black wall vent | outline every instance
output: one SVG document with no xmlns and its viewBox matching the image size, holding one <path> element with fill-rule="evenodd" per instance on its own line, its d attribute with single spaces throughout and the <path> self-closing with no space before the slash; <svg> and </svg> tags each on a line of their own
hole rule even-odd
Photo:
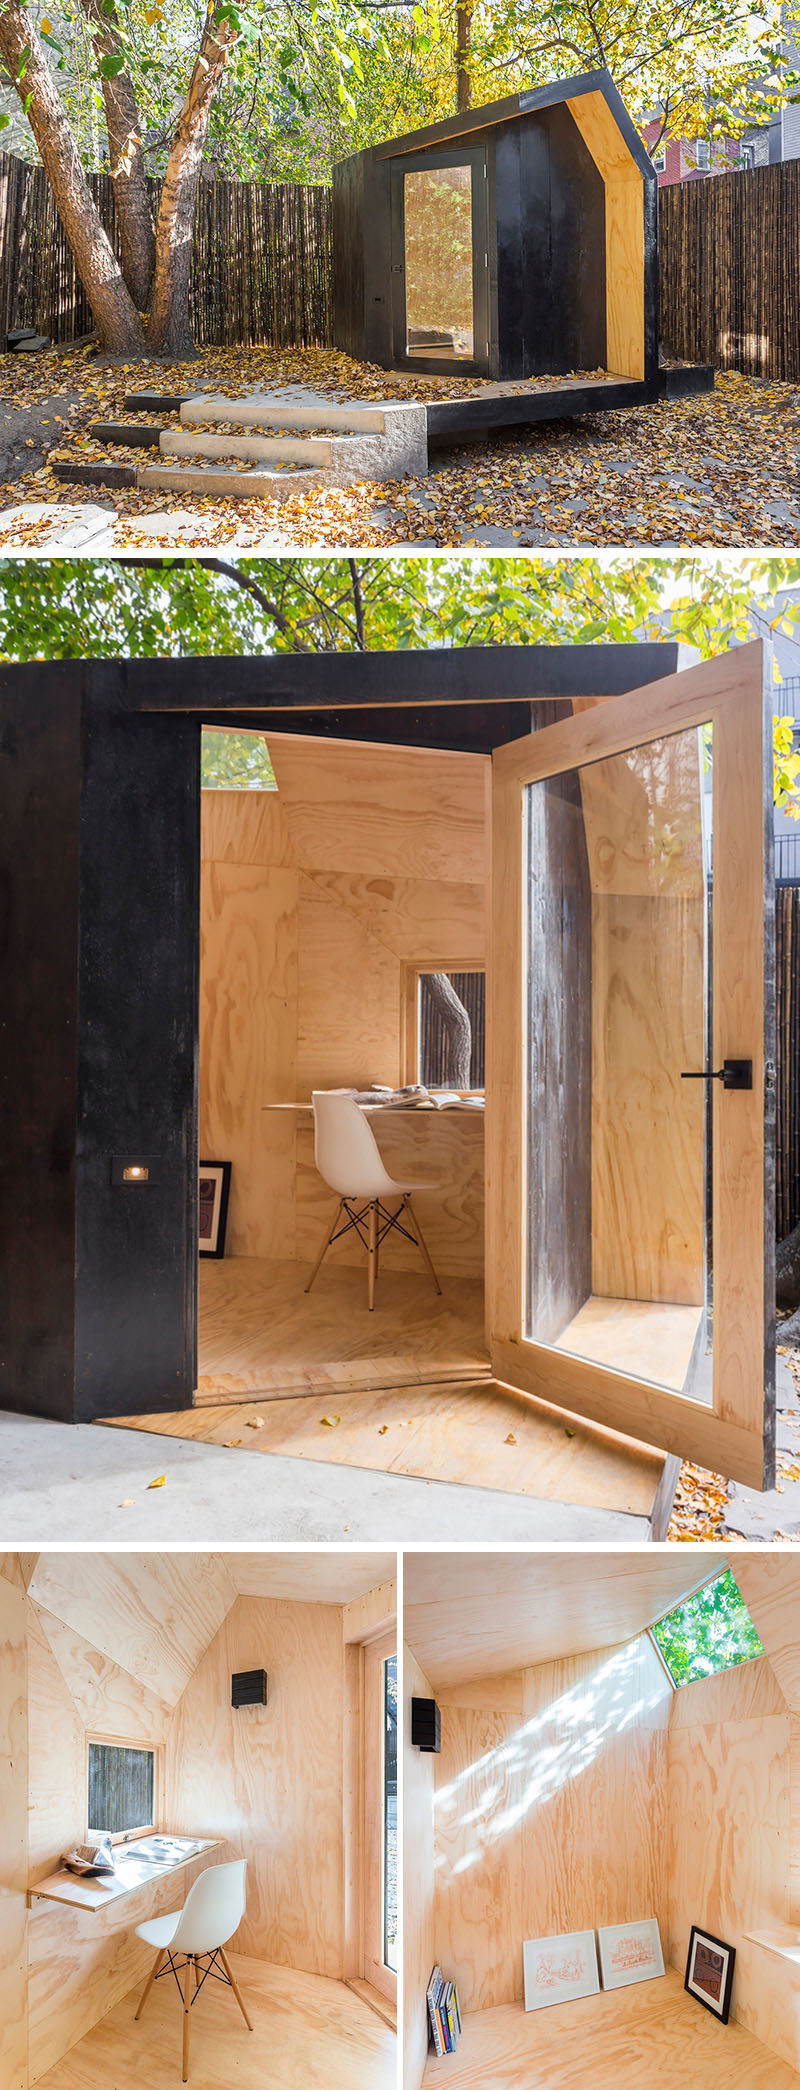
<svg viewBox="0 0 800 2090">
<path fill-rule="evenodd" d="M 441 1723 L 440 1710 L 435 1700 L 412 1697 L 412 1714 L 411 1735 L 412 1743 L 425 1753 L 441 1753 Z"/>
<path fill-rule="evenodd" d="M 252 1705 L 267 1705 L 267 1674 L 263 1669 L 232 1674 L 231 1686 L 232 1690 L 231 1703 L 234 1708 Z"/>
</svg>

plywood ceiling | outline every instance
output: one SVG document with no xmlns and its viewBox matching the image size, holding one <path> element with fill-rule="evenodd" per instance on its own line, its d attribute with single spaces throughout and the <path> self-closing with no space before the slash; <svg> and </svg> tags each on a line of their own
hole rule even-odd
<svg viewBox="0 0 800 2090">
<path fill-rule="evenodd" d="M 397 1558 L 395 1553 L 361 1553 L 348 1551 L 337 1554 L 323 1554 L 315 1550 L 303 1553 L 240 1553 L 226 1556 L 227 1564 L 238 1594 L 245 1596 L 260 1596 L 312 1603 L 348 1604 L 397 1576 Z"/>
<path fill-rule="evenodd" d="M 434 1689 L 494 1676 L 631 1640 L 728 1560 L 704 1548 L 702 1559 L 656 1553 L 641 1554 L 407 1555 L 405 1561 L 405 1637 Z"/>
<path fill-rule="evenodd" d="M 170 1708 L 175 1705 L 238 1594 L 224 1556 L 217 1554 L 93 1554 L 53 1554 L 40 1554 L 28 1587 L 34 1602 L 131 1675 Z"/>
<path fill-rule="evenodd" d="M 773 1554 L 762 1551 L 746 1554 L 737 1551 L 731 1565 L 735 1579 L 758 1632 L 771 1666 L 787 1704 L 792 1712 L 800 1712 L 800 1560 L 782 1553 Z"/>
</svg>

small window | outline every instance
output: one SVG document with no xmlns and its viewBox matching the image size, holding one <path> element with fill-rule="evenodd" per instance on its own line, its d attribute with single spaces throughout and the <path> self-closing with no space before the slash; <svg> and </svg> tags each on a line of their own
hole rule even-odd
<svg viewBox="0 0 800 2090">
<path fill-rule="evenodd" d="M 407 1068 L 407 1080 L 419 1082 L 429 1089 L 451 1089 L 457 1091 L 483 1091 L 485 1084 L 485 971 L 443 971 L 415 970 L 412 976 L 413 1010 L 413 1064 Z"/>
<path fill-rule="evenodd" d="M 742 169 L 746 170 L 750 170 L 754 169 L 756 163 L 755 156 L 755 144 L 752 142 L 745 142 L 740 147 L 740 164 Z"/>
<path fill-rule="evenodd" d="M 655 152 L 652 157 L 652 163 L 653 167 L 656 172 L 662 172 L 666 171 L 666 146 L 662 143 Z"/>
<path fill-rule="evenodd" d="M 257 790 L 277 790 L 277 783 L 263 732 L 249 730 L 209 727 L 202 730 L 201 779 L 203 789 Z"/>
<path fill-rule="evenodd" d="M 155 1752 L 138 1748 L 90 1741 L 88 1752 L 88 1837 L 121 1836 L 155 1827 Z"/>
<path fill-rule="evenodd" d="M 709 147 L 707 141 L 699 139 L 695 141 L 695 164 L 698 169 L 705 171 L 709 170 Z"/>
<path fill-rule="evenodd" d="M 651 1633 L 674 1685 L 679 1687 L 757 1658 L 764 1653 L 762 1643 L 730 1570 L 726 1569 L 652 1626 Z"/>
</svg>

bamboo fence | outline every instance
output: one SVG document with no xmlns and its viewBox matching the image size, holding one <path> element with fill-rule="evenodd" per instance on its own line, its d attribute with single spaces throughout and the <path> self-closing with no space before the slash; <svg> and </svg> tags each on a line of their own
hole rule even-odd
<svg viewBox="0 0 800 2090">
<path fill-rule="evenodd" d="M 330 248 L 330 191 L 322 187 L 221 181 L 199 183 L 195 228 L 190 304 L 193 333 L 198 345 L 269 345 L 279 347 L 329 345 L 331 335 Z M 44 169 L 0 153 L 0 342 L 12 325 L 31 325 L 62 344 L 92 332 L 93 322 Z M 104 225 L 118 248 L 112 181 L 107 174 L 92 174 L 89 179 Z M 149 183 L 154 211 L 160 194 L 160 182 Z"/>
<path fill-rule="evenodd" d="M 677 358 L 765 378 L 794 380 L 800 377 L 800 162 L 796 160 L 665 186 L 659 192 L 660 334 L 666 353 Z"/>
</svg>

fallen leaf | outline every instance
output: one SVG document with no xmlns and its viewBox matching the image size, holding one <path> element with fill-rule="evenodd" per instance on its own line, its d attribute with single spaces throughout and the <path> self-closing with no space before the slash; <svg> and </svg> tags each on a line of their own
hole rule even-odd
<svg viewBox="0 0 800 2090">
<path fill-rule="evenodd" d="M 379 1426 L 378 1434 L 386 1434 L 388 1430 L 389 1425 L 383 1424 L 385 1425 Z"/>
<path fill-rule="evenodd" d="M 135 1506 L 135 1498 L 125 1498 L 119 1505 L 120 1508 L 125 1508 Z"/>
<path fill-rule="evenodd" d="M 164 1486 L 166 1481 L 166 1476 L 165 1474 L 148 1483 L 148 1491 Z"/>
<path fill-rule="evenodd" d="M 565 1435 L 569 1438 L 574 1438 L 575 1434 L 575 1429 L 569 1426 L 565 1426 Z"/>
<path fill-rule="evenodd" d="M 517 1440 L 514 1434 L 510 1432 L 504 1441 L 506 1444 L 511 1445 L 516 1444 Z"/>
<path fill-rule="evenodd" d="M 333 1416 L 325 1415 L 322 1419 L 322 1425 L 333 1428 L 339 1424 L 341 1419 L 339 1416 Z"/>
<path fill-rule="evenodd" d="M 224 1448 L 233 1448 L 241 1446 L 242 1442 L 241 1438 L 233 1440 L 224 1440 Z"/>
<path fill-rule="evenodd" d="M 247 1418 L 246 1426 L 256 1430 L 265 1427 L 265 1420 L 259 1416 Z"/>
</svg>

